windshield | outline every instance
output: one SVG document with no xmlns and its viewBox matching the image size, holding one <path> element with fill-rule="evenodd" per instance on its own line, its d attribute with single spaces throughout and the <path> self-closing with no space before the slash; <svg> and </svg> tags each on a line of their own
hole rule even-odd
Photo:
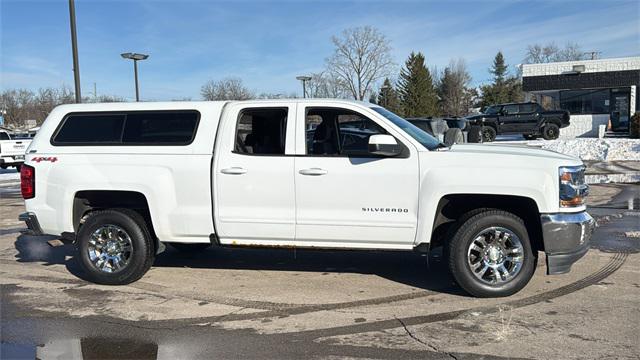
<svg viewBox="0 0 640 360">
<path fill-rule="evenodd" d="M 484 113 L 487 114 L 492 115 L 497 114 L 500 110 L 500 106 L 497 106 L 493 105 L 495 106 L 490 106 L 486 109 Z"/>
<path fill-rule="evenodd" d="M 417 141 L 427 149 L 432 150 L 442 146 L 439 140 L 397 115 L 381 107 L 372 107 L 371 109 L 383 116 L 401 129 L 410 136 Z"/>
</svg>

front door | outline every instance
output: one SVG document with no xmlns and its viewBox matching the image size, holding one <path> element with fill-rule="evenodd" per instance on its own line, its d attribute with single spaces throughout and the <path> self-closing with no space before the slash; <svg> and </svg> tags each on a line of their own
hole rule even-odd
<svg viewBox="0 0 640 360">
<path fill-rule="evenodd" d="M 510 133 L 518 131 L 518 104 L 504 105 L 502 111 L 498 118 L 499 133 Z"/>
<path fill-rule="evenodd" d="M 231 115 L 224 119 L 219 131 L 213 170 L 215 205 L 215 228 L 221 243 L 225 244 L 252 245 L 269 245 L 271 241 L 293 241 L 295 229 L 295 196 L 293 170 L 294 164 L 294 122 L 295 105 L 284 103 L 280 105 L 270 103 L 269 107 L 244 105 L 232 105 L 224 112 Z"/>
<path fill-rule="evenodd" d="M 343 104 L 335 107 L 298 105 L 297 139 L 305 139 L 296 143 L 295 173 L 296 203 L 296 242 L 306 246 L 372 248 L 412 248 L 415 237 L 417 221 L 419 180 L 417 151 L 409 143 L 404 154 L 394 158 L 374 156 L 368 152 L 368 138 L 374 134 L 391 134 L 401 143 L 401 136 L 382 122 L 378 123 L 372 120 L 374 114 L 364 115 L 358 107 L 351 108 Z"/>
<path fill-rule="evenodd" d="M 611 96 L 611 117 L 612 127 L 614 131 L 629 131 L 630 104 L 630 92 L 626 89 L 612 89 Z"/>
</svg>

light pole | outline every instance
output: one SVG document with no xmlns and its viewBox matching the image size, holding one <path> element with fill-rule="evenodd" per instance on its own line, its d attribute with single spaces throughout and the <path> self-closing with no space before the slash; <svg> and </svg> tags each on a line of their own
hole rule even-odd
<svg viewBox="0 0 640 360">
<path fill-rule="evenodd" d="M 75 9 L 75 5 L 74 0 L 69 0 L 70 24 L 72 46 L 73 66 L 75 89 L 75 99 L 76 103 L 81 103 L 81 92 L 80 85 L 79 66 L 77 44 L 76 28 Z"/>
<path fill-rule="evenodd" d="M 140 60 L 144 60 L 146 59 L 150 56 L 145 54 L 131 53 L 123 53 L 121 54 L 122 58 L 127 59 L 133 60 L 134 66 L 135 89 L 136 95 L 136 102 L 140 101 L 139 100 L 139 92 L 138 77 L 137 62 Z"/>
<path fill-rule="evenodd" d="M 387 108 L 388 104 L 389 90 L 391 90 L 391 87 L 386 85 L 382 85 L 384 86 L 381 86 L 381 91 L 384 97 L 384 104 L 382 104 L 384 108 Z"/>
<path fill-rule="evenodd" d="M 306 98 L 306 82 L 311 80 L 313 78 L 310 76 L 297 76 L 296 79 L 301 81 L 303 86 L 303 98 Z"/>
</svg>

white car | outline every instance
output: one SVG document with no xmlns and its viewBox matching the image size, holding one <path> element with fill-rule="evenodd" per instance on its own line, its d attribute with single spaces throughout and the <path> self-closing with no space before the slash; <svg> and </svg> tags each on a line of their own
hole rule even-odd
<svg viewBox="0 0 640 360">
<path fill-rule="evenodd" d="M 9 133 L 3 130 L 0 130 L 0 168 L 5 169 L 9 167 L 14 167 L 19 170 L 25 158 L 25 153 L 27 148 L 31 142 L 31 139 L 12 139 Z"/>
<path fill-rule="evenodd" d="M 27 212 L 19 216 L 35 234 L 55 234 L 74 241 L 78 250 L 77 258 L 91 281 L 104 284 L 127 284 L 142 277 L 168 242 L 180 249 L 201 249 L 208 246 L 248 246 L 407 250 L 428 251 L 442 244 L 452 273 L 459 285 L 471 294 L 483 297 L 507 296 L 525 287 L 535 270 L 538 251 L 546 252 L 548 274 L 564 273 L 587 252 L 594 221 L 585 210 L 584 166 L 579 159 L 549 151 L 510 146 L 454 145 L 449 148 L 405 120 L 377 105 L 341 100 L 299 99 L 231 102 L 163 102 L 62 105 L 51 112 L 27 152 L 27 158 L 21 172 L 21 185 Z"/>
</svg>

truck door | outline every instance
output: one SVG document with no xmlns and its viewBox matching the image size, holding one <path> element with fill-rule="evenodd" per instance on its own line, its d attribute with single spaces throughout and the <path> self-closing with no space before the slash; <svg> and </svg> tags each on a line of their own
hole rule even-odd
<svg viewBox="0 0 640 360">
<path fill-rule="evenodd" d="M 498 119 L 499 133 L 509 133 L 518 131 L 518 105 L 516 104 L 504 105 Z"/>
<path fill-rule="evenodd" d="M 251 105 L 251 103 L 231 104 L 225 109 L 214 152 L 213 176 L 215 229 L 221 243 L 226 244 L 257 244 L 268 245 L 270 241 L 278 240 L 293 241 L 295 226 L 295 193 L 293 172 L 294 162 L 294 125 L 295 104 L 283 102 Z"/>
<path fill-rule="evenodd" d="M 518 113 L 517 118 L 517 123 L 514 131 L 525 133 L 530 132 L 535 132 L 537 129 L 539 114 L 541 110 L 538 105 L 533 103 L 527 104 L 520 104 Z"/>
<path fill-rule="evenodd" d="M 395 157 L 379 157 L 368 153 L 368 138 L 375 134 L 391 134 L 402 144 L 402 135 L 378 119 L 372 110 L 365 111 L 357 106 L 350 107 L 342 103 L 332 107 L 320 102 L 316 107 L 310 103 L 298 104 L 297 117 L 297 138 L 303 141 L 296 141 L 295 174 L 296 204 L 296 243 L 309 246 L 379 248 L 412 248 L 416 234 L 419 182 L 417 150 L 408 142 L 406 155 Z"/>
</svg>

